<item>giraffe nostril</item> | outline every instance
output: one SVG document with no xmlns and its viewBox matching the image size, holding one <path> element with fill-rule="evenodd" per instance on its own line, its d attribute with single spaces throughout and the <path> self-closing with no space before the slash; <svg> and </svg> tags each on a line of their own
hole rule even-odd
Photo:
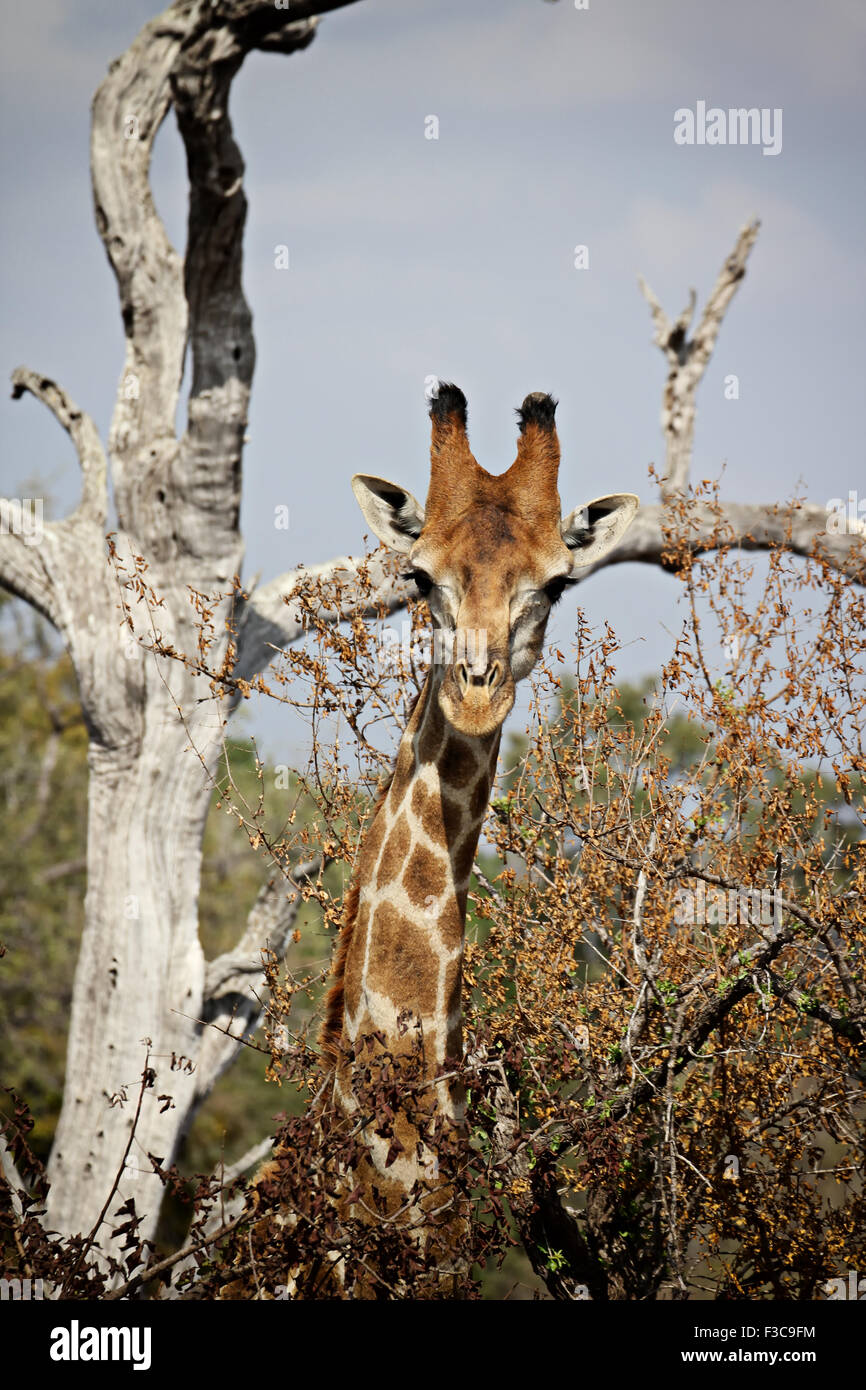
<svg viewBox="0 0 866 1390">
<path fill-rule="evenodd" d="M 499 661 L 494 661 L 481 673 L 477 674 L 471 671 L 467 662 L 462 660 L 455 662 L 454 673 L 461 695 L 465 696 L 471 687 L 487 691 L 488 696 L 492 695 L 503 679 L 502 666 Z"/>
</svg>

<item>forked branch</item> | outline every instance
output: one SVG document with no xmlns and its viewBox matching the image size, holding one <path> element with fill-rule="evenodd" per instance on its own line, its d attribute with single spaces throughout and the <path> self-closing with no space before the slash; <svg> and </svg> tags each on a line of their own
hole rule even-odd
<svg viewBox="0 0 866 1390">
<path fill-rule="evenodd" d="M 755 220 L 741 229 L 735 248 L 724 264 L 705 306 L 699 325 L 690 340 L 688 334 L 696 303 L 696 293 L 691 289 L 688 305 L 672 325 L 656 297 L 643 278 L 639 276 L 639 285 L 651 308 L 655 330 L 655 342 L 664 353 L 669 365 L 669 372 L 663 395 L 661 422 L 666 445 L 666 466 L 661 487 L 662 498 L 667 500 L 686 489 L 692 460 L 696 406 L 696 393 L 710 359 L 728 305 L 745 274 L 748 258 L 757 236 L 760 224 Z"/>
<path fill-rule="evenodd" d="M 105 525 L 108 505 L 107 486 L 107 463 L 104 449 L 93 419 L 78 407 L 56 382 L 26 367 L 18 367 L 12 373 L 13 399 L 18 399 L 27 392 L 43 403 L 70 437 L 76 450 L 82 473 L 82 497 L 75 514 L 93 522 L 101 528 Z"/>
</svg>

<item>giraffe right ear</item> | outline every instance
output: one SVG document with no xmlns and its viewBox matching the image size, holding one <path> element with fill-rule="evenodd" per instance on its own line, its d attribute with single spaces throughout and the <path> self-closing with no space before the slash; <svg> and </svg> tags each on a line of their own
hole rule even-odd
<svg viewBox="0 0 866 1390">
<path fill-rule="evenodd" d="M 424 511 L 413 495 L 400 486 L 386 480 L 368 475 L 356 474 L 352 479 L 353 491 L 369 527 L 379 540 L 389 548 L 400 553 L 408 553 L 421 532 L 424 522 Z"/>
</svg>

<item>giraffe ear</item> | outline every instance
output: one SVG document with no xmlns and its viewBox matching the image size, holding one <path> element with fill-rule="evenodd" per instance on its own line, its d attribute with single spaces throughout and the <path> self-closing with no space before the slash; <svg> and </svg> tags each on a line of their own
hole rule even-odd
<svg viewBox="0 0 866 1390">
<path fill-rule="evenodd" d="M 420 533 L 424 523 L 424 511 L 413 495 L 400 486 L 386 480 L 368 475 L 356 474 L 352 479 L 353 491 L 369 527 L 381 542 L 391 549 L 400 553 L 408 553 Z"/>
<path fill-rule="evenodd" d="M 573 511 L 561 524 L 562 539 L 572 552 L 572 573 L 595 563 L 619 543 L 639 509 L 639 499 L 634 494 L 617 494 L 598 498 Z"/>
</svg>

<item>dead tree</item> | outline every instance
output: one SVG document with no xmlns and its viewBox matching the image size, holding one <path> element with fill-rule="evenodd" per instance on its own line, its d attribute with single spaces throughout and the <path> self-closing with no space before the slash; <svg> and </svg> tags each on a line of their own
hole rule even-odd
<svg viewBox="0 0 866 1390">
<path fill-rule="evenodd" d="M 201 842 L 223 731 L 204 676 L 166 657 L 144 655 L 154 638 L 182 653 L 196 648 L 196 615 L 190 592 L 226 596 L 213 606 L 220 656 L 226 655 L 228 621 L 236 630 L 236 676 L 251 676 L 269 661 L 272 643 L 291 643 L 300 629 L 281 597 L 293 588 L 294 575 L 283 575 L 242 602 L 230 596 L 243 559 L 239 517 L 241 460 L 254 358 L 251 316 L 240 285 L 246 205 L 241 158 L 227 112 L 231 83 L 247 53 L 257 48 L 288 55 L 308 46 L 317 31 L 313 12 L 338 8 L 345 0 L 276 7 L 271 0 L 179 1 L 151 23 L 111 68 L 92 105 L 92 175 L 97 226 L 118 284 L 127 347 L 106 454 L 92 421 L 55 383 L 24 367 L 13 373 L 14 394 L 32 393 L 48 407 L 73 440 L 83 473 L 82 498 L 72 516 L 45 526 L 39 544 L 7 527 L 0 538 L 0 580 L 55 625 L 74 663 L 89 735 L 88 890 L 70 1025 L 64 1102 L 49 1167 L 48 1227 L 64 1232 L 90 1230 L 124 1154 L 134 1109 L 122 1097 L 135 1094 L 149 1037 L 155 1084 L 149 1088 L 120 1190 L 145 1217 L 142 1235 L 153 1235 L 162 1189 L 147 1154 L 171 1161 L 194 1112 L 239 1050 L 229 1037 L 196 1021 L 205 1018 L 241 1033 L 259 1013 L 262 946 L 281 950 L 298 903 L 280 874 L 265 884 L 233 951 L 206 963 L 197 932 Z M 172 106 L 186 146 L 190 185 L 187 253 L 182 259 L 169 243 L 150 194 L 149 169 L 154 138 Z M 144 575 L 160 599 L 157 633 L 134 601 L 124 616 L 117 571 Z M 175 417 L 187 346 L 193 361 L 186 430 L 176 438 Z M 106 554 L 109 476 L 118 516 L 115 563 Z"/>
</svg>

